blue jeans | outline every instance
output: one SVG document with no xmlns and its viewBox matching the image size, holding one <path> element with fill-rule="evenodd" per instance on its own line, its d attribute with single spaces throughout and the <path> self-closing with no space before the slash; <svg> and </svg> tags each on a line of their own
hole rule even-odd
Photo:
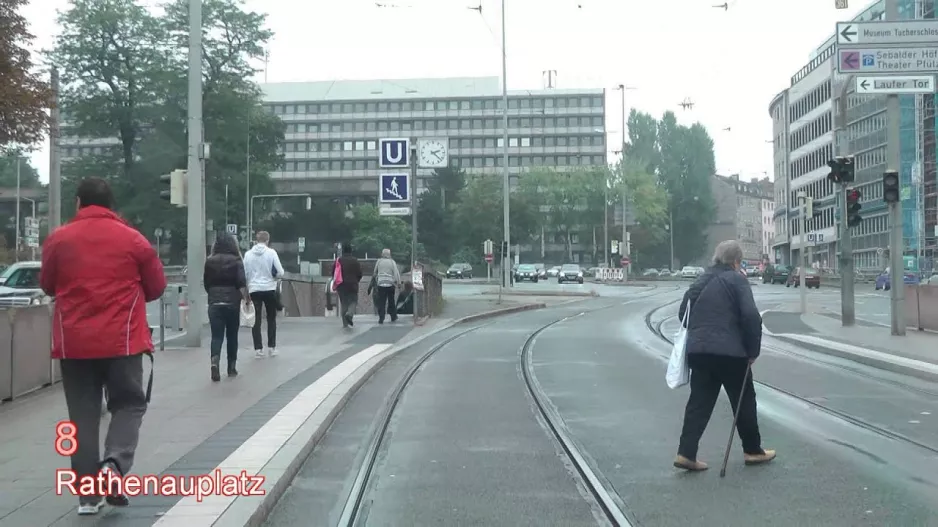
<svg viewBox="0 0 938 527">
<path fill-rule="evenodd" d="M 215 304 L 210 306 L 208 311 L 211 334 L 211 342 L 210 349 L 212 358 L 220 356 L 222 344 L 227 336 L 227 359 L 229 365 L 233 365 L 237 359 L 238 345 L 238 334 L 240 322 L 240 305 Z"/>
</svg>

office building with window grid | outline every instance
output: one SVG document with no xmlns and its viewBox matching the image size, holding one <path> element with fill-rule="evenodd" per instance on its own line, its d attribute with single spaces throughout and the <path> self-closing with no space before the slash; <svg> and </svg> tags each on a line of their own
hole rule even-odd
<svg viewBox="0 0 938 527">
<path fill-rule="evenodd" d="M 839 209 L 835 186 L 826 178 L 830 170 L 826 163 L 835 155 L 834 126 L 839 94 L 847 77 L 837 73 L 833 57 L 836 38 L 832 34 L 818 50 L 811 61 L 792 77 L 790 87 L 776 96 L 770 104 L 769 112 L 773 120 L 775 172 L 775 232 L 773 261 L 796 265 L 804 248 L 811 266 L 839 269 Z M 900 95 L 900 177 L 903 188 L 903 253 L 914 258 L 922 271 L 934 268 L 936 212 L 938 199 L 936 180 L 936 127 L 934 95 Z M 888 247 L 887 209 L 882 200 L 882 175 L 886 168 L 886 125 L 885 96 L 856 94 L 853 86 L 848 86 L 845 142 L 849 153 L 855 157 L 856 188 L 862 193 L 862 223 L 852 230 L 855 269 L 877 272 L 885 267 L 884 249 Z M 900 17 L 904 19 L 935 18 L 934 2 L 900 0 Z M 815 216 L 807 221 L 805 248 L 800 247 L 799 191 L 813 198 Z M 882 20 L 885 5 L 881 0 L 872 3 L 853 20 L 858 21 Z"/>
<path fill-rule="evenodd" d="M 379 138 L 444 138 L 448 141 L 450 164 L 472 174 L 502 174 L 503 128 L 501 85 L 498 77 L 468 78 L 276 83 L 263 85 L 265 106 L 286 123 L 285 162 L 282 169 L 270 174 L 279 191 L 350 198 L 356 201 L 373 201 L 377 197 L 379 173 L 377 143 Z M 510 174 L 517 175 L 534 167 L 604 166 L 606 162 L 604 89 L 574 90 L 548 89 L 508 92 L 508 162 Z M 432 170 L 419 169 L 418 174 L 418 191 L 425 189 Z"/>
</svg>

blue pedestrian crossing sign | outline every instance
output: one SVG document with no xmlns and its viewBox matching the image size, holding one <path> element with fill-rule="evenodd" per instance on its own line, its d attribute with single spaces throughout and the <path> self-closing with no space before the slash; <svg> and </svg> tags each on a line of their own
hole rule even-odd
<svg viewBox="0 0 938 527">
<path fill-rule="evenodd" d="M 409 182 L 409 174 L 403 173 L 398 174 L 381 174 L 379 183 L 380 187 L 380 203 L 405 203 L 410 201 L 409 196 L 410 185 Z"/>
<path fill-rule="evenodd" d="M 409 139 L 403 138 L 379 139 L 379 168 L 404 168 L 409 166 Z"/>
</svg>

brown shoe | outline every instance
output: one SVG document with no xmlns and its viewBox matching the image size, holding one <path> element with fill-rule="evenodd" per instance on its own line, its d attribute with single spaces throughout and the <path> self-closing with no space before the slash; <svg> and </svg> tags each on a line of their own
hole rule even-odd
<svg viewBox="0 0 938 527">
<path fill-rule="evenodd" d="M 776 451 L 774 450 L 765 449 L 762 454 L 744 454 L 744 459 L 745 465 L 755 465 L 764 464 L 769 462 L 776 458 Z"/>
<path fill-rule="evenodd" d="M 700 461 L 692 460 L 678 454 L 673 464 L 674 467 L 685 470 L 694 472 L 707 470 L 709 466 L 705 463 Z"/>
</svg>

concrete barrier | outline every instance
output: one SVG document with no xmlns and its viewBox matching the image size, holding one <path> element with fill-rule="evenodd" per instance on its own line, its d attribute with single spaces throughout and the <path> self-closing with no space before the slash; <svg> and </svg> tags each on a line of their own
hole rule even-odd
<svg viewBox="0 0 938 527">
<path fill-rule="evenodd" d="M 336 306 L 335 294 L 328 292 L 329 278 L 324 276 L 309 276 L 287 273 L 282 280 L 281 299 L 284 306 L 284 316 L 295 317 L 327 316 L 327 304 Z M 439 315 L 443 308 L 443 279 L 436 271 L 424 269 L 423 275 L 424 291 L 418 291 L 416 301 L 417 316 L 422 317 Z M 371 279 L 370 275 L 364 277 L 359 285 L 359 294 L 356 314 L 372 314 L 376 311 L 372 297 L 367 291 Z M 404 274 L 402 278 L 406 285 L 410 283 L 409 274 Z M 327 294 L 332 294 L 332 299 L 327 301 Z"/>
<path fill-rule="evenodd" d="M 907 326 L 922 330 L 938 331 L 938 285 L 905 285 L 905 316 Z"/>
<path fill-rule="evenodd" d="M 56 382 L 61 378 L 57 362 L 50 358 L 52 305 L 42 305 L 6 310 L 0 314 L 0 400 L 9 400 Z"/>
</svg>

